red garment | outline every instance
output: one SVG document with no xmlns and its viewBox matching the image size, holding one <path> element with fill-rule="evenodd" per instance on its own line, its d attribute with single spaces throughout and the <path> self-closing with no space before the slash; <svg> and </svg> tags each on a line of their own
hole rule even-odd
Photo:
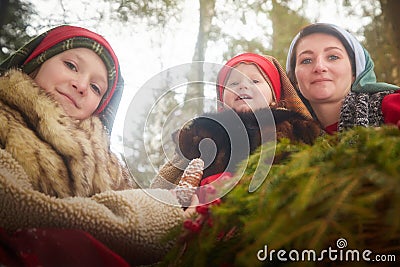
<svg viewBox="0 0 400 267">
<path fill-rule="evenodd" d="M 219 179 L 219 178 L 226 177 L 230 178 L 233 177 L 232 173 L 228 172 L 223 172 L 213 175 L 209 176 L 205 178 L 200 182 L 200 186 L 197 191 L 198 198 L 200 204 L 205 204 L 214 201 L 217 197 L 215 196 L 216 190 L 212 184 L 211 186 L 211 183 Z"/>
<path fill-rule="evenodd" d="M 221 177 L 225 176 L 232 177 L 232 173 L 228 172 L 223 172 L 221 173 L 220 173 L 213 175 L 207 177 L 203 179 L 200 183 L 201 186 L 208 184 L 209 184 L 215 181 Z"/>
<path fill-rule="evenodd" d="M 390 94 L 384 97 L 382 101 L 381 108 L 384 119 L 384 123 L 386 124 L 390 124 L 399 125 L 400 121 L 400 90 L 392 94 Z M 338 122 L 328 126 L 324 129 L 327 133 L 332 135 L 333 134 L 337 132 L 338 126 Z"/>
<path fill-rule="evenodd" d="M 34 266 L 51 267 L 55 266 L 59 267 L 66 266 L 80 266 L 84 267 L 97 266 L 129 267 L 129 264 L 121 257 L 112 251 L 99 241 L 84 231 L 71 229 L 44 229 L 36 228 L 19 230 L 10 235 L 5 230 L 0 227 L 0 265 L 11 266 L 24 266 L 29 267 Z"/>
<path fill-rule="evenodd" d="M 382 101 L 382 111 L 384 119 L 385 124 L 393 124 L 397 125 L 400 120 L 400 91 L 396 91 L 398 92 L 391 94 L 384 97 Z"/>
<path fill-rule="evenodd" d="M 338 131 L 338 122 L 335 123 L 328 126 L 324 129 L 326 132 L 327 133 L 331 135 L 332 135 Z"/>
</svg>

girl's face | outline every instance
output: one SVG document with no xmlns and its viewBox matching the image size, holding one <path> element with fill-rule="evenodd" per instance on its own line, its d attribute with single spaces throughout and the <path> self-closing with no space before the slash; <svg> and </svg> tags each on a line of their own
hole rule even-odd
<svg viewBox="0 0 400 267">
<path fill-rule="evenodd" d="M 53 96 L 56 101 L 60 104 L 68 115 L 76 119 L 84 119 L 90 117 L 97 108 L 102 98 L 108 87 L 107 70 L 105 65 L 101 59 L 96 53 L 89 49 L 83 48 L 75 48 L 63 52 L 52 57 L 43 63 L 34 79 L 36 83 L 48 93 Z"/>
<path fill-rule="evenodd" d="M 241 63 L 234 68 L 233 68 L 226 82 L 223 94 L 223 102 L 237 112 L 250 111 L 257 109 L 268 107 L 272 103 L 273 99 L 272 89 L 255 64 L 249 64 Z"/>
<path fill-rule="evenodd" d="M 295 74 L 299 89 L 303 96 L 312 104 L 318 104 L 342 101 L 348 93 L 354 80 L 349 57 L 342 43 L 335 37 L 331 35 L 320 33 L 315 33 L 304 37 L 298 41 L 296 52 Z"/>
</svg>

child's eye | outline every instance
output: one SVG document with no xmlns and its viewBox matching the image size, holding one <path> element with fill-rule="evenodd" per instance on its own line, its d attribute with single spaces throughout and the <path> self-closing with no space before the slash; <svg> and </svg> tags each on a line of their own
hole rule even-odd
<svg viewBox="0 0 400 267">
<path fill-rule="evenodd" d="M 90 85 L 92 89 L 97 95 L 101 95 L 101 91 L 99 87 L 95 84 L 92 84 Z"/>
<path fill-rule="evenodd" d="M 253 79 L 252 82 L 255 83 L 259 83 L 259 80 Z"/>
<path fill-rule="evenodd" d="M 230 81 L 229 86 L 234 86 L 238 85 L 238 82 L 237 82 L 233 81 L 235 82 L 231 82 Z"/>
<path fill-rule="evenodd" d="M 77 71 L 77 67 L 72 63 L 68 61 L 64 61 L 64 64 L 70 69 L 74 71 Z"/>
</svg>

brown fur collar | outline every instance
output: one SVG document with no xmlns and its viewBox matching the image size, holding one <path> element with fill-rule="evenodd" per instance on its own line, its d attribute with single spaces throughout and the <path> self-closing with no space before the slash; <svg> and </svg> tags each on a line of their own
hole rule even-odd
<svg viewBox="0 0 400 267">
<path fill-rule="evenodd" d="M 216 113 L 206 113 L 190 121 L 172 135 L 173 140 L 176 145 L 176 154 L 187 159 L 187 161 L 197 158 L 201 158 L 205 163 L 204 178 L 218 173 L 235 171 L 238 163 L 249 157 L 258 147 L 267 142 L 274 142 L 285 138 L 294 143 L 303 143 L 312 145 L 317 137 L 322 134 L 321 128 L 316 121 L 297 112 L 281 108 L 272 109 L 268 108 L 264 108 L 251 112 L 236 112 L 231 109 Z M 273 162 L 277 162 L 280 158 L 276 157 Z"/>
<path fill-rule="evenodd" d="M 93 194 L 115 188 L 124 188 L 122 178 L 122 168 L 116 156 L 110 151 L 108 136 L 99 118 L 94 117 L 84 120 L 75 120 L 66 115 L 61 107 L 33 82 L 30 77 L 17 70 L 10 70 L 0 78 L 0 125 L 0 141 L 1 147 L 9 152 L 22 166 L 30 178 L 32 186 L 37 190 L 52 196 L 60 197 L 75 196 L 89 196 Z"/>
</svg>

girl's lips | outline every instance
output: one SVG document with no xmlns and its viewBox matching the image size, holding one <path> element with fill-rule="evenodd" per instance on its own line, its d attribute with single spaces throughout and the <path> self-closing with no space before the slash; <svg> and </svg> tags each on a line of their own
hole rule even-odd
<svg viewBox="0 0 400 267">
<path fill-rule="evenodd" d="M 246 94 L 240 94 L 242 95 L 237 95 L 239 96 L 235 99 L 237 100 L 241 100 L 252 99 L 252 97 Z"/>
<path fill-rule="evenodd" d="M 78 108 L 76 101 L 70 96 L 67 94 L 63 93 L 59 91 L 57 91 L 58 93 L 69 100 L 74 106 Z"/>
</svg>

